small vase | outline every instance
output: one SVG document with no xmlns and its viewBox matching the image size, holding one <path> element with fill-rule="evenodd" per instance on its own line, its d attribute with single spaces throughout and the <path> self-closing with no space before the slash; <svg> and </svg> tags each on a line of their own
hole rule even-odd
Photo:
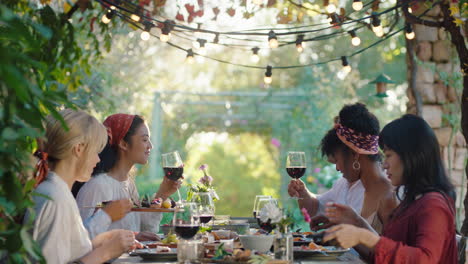
<svg viewBox="0 0 468 264">
<path fill-rule="evenodd" d="M 278 231 L 274 240 L 273 246 L 274 250 L 274 258 L 277 260 L 282 260 L 290 262 L 288 263 L 293 263 L 294 258 L 293 253 L 293 237 L 291 233 L 289 232 L 287 227 L 283 227 L 283 228 L 278 227 L 277 230 Z"/>
</svg>

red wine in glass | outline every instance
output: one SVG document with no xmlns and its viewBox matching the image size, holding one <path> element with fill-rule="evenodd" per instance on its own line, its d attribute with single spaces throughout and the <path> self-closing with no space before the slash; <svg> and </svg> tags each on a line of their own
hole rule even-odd
<svg viewBox="0 0 468 264">
<path fill-rule="evenodd" d="M 204 224 L 208 223 L 213 217 L 213 215 L 200 215 L 199 218 L 201 223 Z"/>
<path fill-rule="evenodd" d="M 286 170 L 289 176 L 294 179 L 298 179 L 302 177 L 305 173 L 306 171 L 306 167 L 287 167 Z"/>
<path fill-rule="evenodd" d="M 271 223 L 271 222 L 270 218 L 267 222 L 263 222 L 259 219 L 261 218 L 257 218 L 257 222 L 260 228 L 269 233 L 275 228 L 275 225 Z"/>
<path fill-rule="evenodd" d="M 182 177 L 183 173 L 183 167 L 164 167 L 163 169 L 166 177 L 174 181 L 176 181 Z"/>
<path fill-rule="evenodd" d="M 199 229 L 199 225 L 176 225 L 175 227 L 175 231 L 177 235 L 184 239 L 190 239 L 194 237 L 198 231 Z"/>
</svg>

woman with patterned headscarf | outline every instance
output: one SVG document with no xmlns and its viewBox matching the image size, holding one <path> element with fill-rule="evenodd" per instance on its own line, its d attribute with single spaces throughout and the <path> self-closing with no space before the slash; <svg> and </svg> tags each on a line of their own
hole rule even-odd
<svg viewBox="0 0 468 264">
<path fill-rule="evenodd" d="M 139 195 L 133 179 L 129 174 L 135 164 L 147 164 L 152 146 L 148 127 L 141 116 L 125 114 L 115 114 L 108 117 L 103 123 L 108 131 L 108 144 L 100 155 L 101 161 L 97 165 L 93 173 L 93 178 L 80 189 L 76 198 L 80 209 L 80 213 L 91 236 L 92 237 L 107 230 L 123 228 L 137 232 L 136 238 L 142 241 L 160 239 L 155 235 L 158 231 L 162 213 L 129 212 L 133 204 L 139 204 Z M 165 177 L 154 197 L 165 199 L 175 192 L 181 183 L 173 181 Z M 96 211 L 85 207 L 97 204 L 104 201 L 113 201 L 101 210 Z"/>
<path fill-rule="evenodd" d="M 371 225 L 373 229 L 379 233 L 392 211 L 397 205 L 392 185 L 386 176 L 381 165 L 381 157 L 378 150 L 379 121 L 363 104 L 357 103 L 352 105 L 346 105 L 341 110 L 333 128 L 329 130 L 322 140 L 321 145 L 322 154 L 327 156 L 328 160 L 336 165 L 336 170 L 342 173 L 343 177 L 334 183 L 333 187 L 328 192 L 318 195 L 314 194 L 307 190 L 302 181 L 291 181 L 288 187 L 288 191 L 291 196 L 300 197 L 298 201 L 301 208 L 305 208 L 311 216 L 315 216 L 311 222 L 311 228 L 317 230 L 341 223 L 350 223 L 361 226 Z"/>
</svg>

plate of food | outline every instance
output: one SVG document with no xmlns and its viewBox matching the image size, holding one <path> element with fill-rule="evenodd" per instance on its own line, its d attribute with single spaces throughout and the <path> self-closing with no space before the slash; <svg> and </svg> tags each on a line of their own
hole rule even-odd
<svg viewBox="0 0 468 264">
<path fill-rule="evenodd" d="M 294 246 L 293 250 L 294 254 L 294 258 L 304 258 L 311 259 L 309 258 L 330 259 L 335 259 L 339 256 L 349 251 L 351 249 L 347 248 L 346 249 L 342 248 L 333 246 L 321 246 L 312 242 L 307 246 Z"/>
<path fill-rule="evenodd" d="M 169 198 L 164 201 L 163 200 L 159 198 L 149 201 L 148 197 L 146 197 L 141 200 L 139 204 L 138 204 L 134 202 L 134 205 L 131 211 L 138 212 L 175 212 L 183 210 L 176 207 L 176 202 L 173 200 Z M 98 209 L 102 208 L 108 203 L 113 202 L 111 201 L 104 201 L 100 203 L 99 203 L 95 206 L 86 206 L 83 208 L 93 208 Z"/>
<path fill-rule="evenodd" d="M 171 248 L 163 246 L 157 246 L 156 248 L 142 249 L 137 249 L 129 253 L 130 256 L 138 256 L 145 260 L 160 261 L 176 261 L 177 259 L 177 249 L 175 248 Z"/>
</svg>

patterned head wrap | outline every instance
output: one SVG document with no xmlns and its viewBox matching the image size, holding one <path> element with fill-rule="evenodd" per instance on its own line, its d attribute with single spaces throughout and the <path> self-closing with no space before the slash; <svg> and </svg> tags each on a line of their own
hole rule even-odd
<svg viewBox="0 0 468 264">
<path fill-rule="evenodd" d="M 359 154 L 369 155 L 378 153 L 378 136 L 374 135 L 366 134 L 354 131 L 353 129 L 345 127 L 339 123 L 336 123 L 335 126 L 336 133 L 339 139 L 345 144 L 353 150 Z"/>
<path fill-rule="evenodd" d="M 134 119 L 135 115 L 124 114 L 118 113 L 120 114 L 115 114 L 108 117 L 106 119 L 103 123 L 105 127 L 106 126 L 109 138 L 109 144 L 112 146 L 117 146 L 127 133 Z"/>
</svg>

